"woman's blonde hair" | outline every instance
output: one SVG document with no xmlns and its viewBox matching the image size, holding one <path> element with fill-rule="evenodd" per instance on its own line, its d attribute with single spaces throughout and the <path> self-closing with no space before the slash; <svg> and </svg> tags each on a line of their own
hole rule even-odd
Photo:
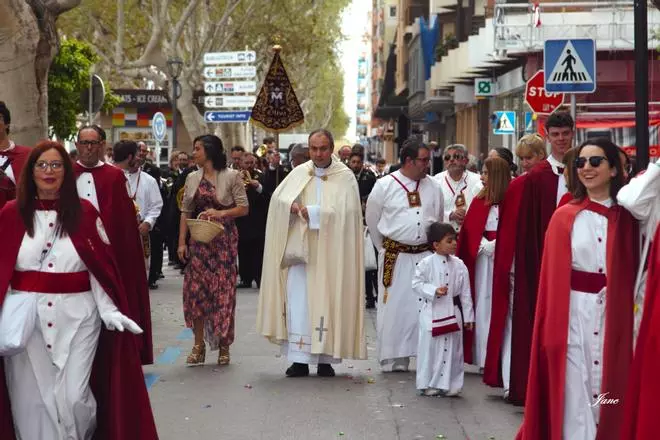
<svg viewBox="0 0 660 440">
<path fill-rule="evenodd" d="M 516 156 L 520 158 L 523 156 L 527 156 L 531 154 L 538 156 L 541 160 L 546 158 L 547 156 L 546 148 L 544 139 L 538 134 L 534 133 L 535 134 L 528 134 L 524 136 L 518 141 L 515 152 Z"/>
<path fill-rule="evenodd" d="M 489 157 L 484 162 L 484 166 L 488 172 L 488 180 L 487 184 L 480 192 L 478 196 L 480 198 L 484 198 L 489 205 L 499 204 L 503 199 L 511 179 L 511 170 L 508 162 L 500 157 Z"/>
</svg>

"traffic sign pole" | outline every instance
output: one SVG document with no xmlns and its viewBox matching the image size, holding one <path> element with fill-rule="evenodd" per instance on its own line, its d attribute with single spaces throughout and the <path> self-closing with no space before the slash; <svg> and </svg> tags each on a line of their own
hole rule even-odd
<svg viewBox="0 0 660 440">
<path fill-rule="evenodd" d="M 636 143 L 636 160 L 639 170 L 647 168 L 649 161 L 649 128 L 648 69 L 648 13 L 646 1 L 635 1 L 634 7 L 635 47 L 635 94 L 636 102 L 635 107 Z"/>
</svg>

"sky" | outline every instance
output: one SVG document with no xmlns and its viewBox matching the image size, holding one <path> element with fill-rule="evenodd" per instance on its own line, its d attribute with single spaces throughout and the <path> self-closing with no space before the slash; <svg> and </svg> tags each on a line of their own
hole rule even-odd
<svg viewBox="0 0 660 440">
<path fill-rule="evenodd" d="M 355 135 L 356 125 L 356 121 L 355 116 L 357 104 L 357 76 L 358 72 L 357 67 L 358 60 L 361 50 L 361 38 L 367 30 L 368 16 L 372 4 L 371 0 L 352 0 L 351 4 L 344 12 L 342 20 L 342 30 L 344 34 L 348 39 L 340 45 L 340 53 L 342 66 L 344 70 L 344 108 L 351 121 L 345 137 L 352 142 L 358 141 Z"/>
</svg>

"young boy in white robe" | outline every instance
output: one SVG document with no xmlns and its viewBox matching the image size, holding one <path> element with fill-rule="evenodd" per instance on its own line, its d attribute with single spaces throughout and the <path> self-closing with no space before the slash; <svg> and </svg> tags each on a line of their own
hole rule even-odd
<svg viewBox="0 0 660 440">
<path fill-rule="evenodd" d="M 413 281 L 413 289 L 423 302 L 419 316 L 419 338 L 418 342 L 416 387 L 426 396 L 436 396 L 442 394 L 448 396 L 456 396 L 461 392 L 464 381 L 463 339 L 462 332 L 464 319 L 466 329 L 472 329 L 474 321 L 473 301 L 471 296 L 468 270 L 462 260 L 452 254 L 456 253 L 457 243 L 456 232 L 450 224 L 442 223 L 433 223 L 429 228 L 427 236 L 434 249 L 434 254 L 427 256 L 418 263 Z M 463 311 L 462 317 L 455 299 L 459 300 Z"/>
</svg>

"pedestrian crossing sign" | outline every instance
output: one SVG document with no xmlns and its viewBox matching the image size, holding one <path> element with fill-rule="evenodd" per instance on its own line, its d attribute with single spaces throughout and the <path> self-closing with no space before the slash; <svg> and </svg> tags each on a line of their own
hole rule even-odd
<svg viewBox="0 0 660 440">
<path fill-rule="evenodd" d="M 596 50 L 595 39 L 565 39 L 563 40 L 546 40 L 544 46 L 545 91 L 551 93 L 593 93 L 596 89 Z"/>
<path fill-rule="evenodd" d="M 493 130 L 494 134 L 498 135 L 502 135 L 515 134 L 516 130 L 516 113 L 513 111 L 496 111 L 495 114 L 494 128 Z"/>
<path fill-rule="evenodd" d="M 533 113 L 531 112 L 525 112 L 525 133 L 533 133 L 534 131 L 533 117 Z"/>
</svg>

